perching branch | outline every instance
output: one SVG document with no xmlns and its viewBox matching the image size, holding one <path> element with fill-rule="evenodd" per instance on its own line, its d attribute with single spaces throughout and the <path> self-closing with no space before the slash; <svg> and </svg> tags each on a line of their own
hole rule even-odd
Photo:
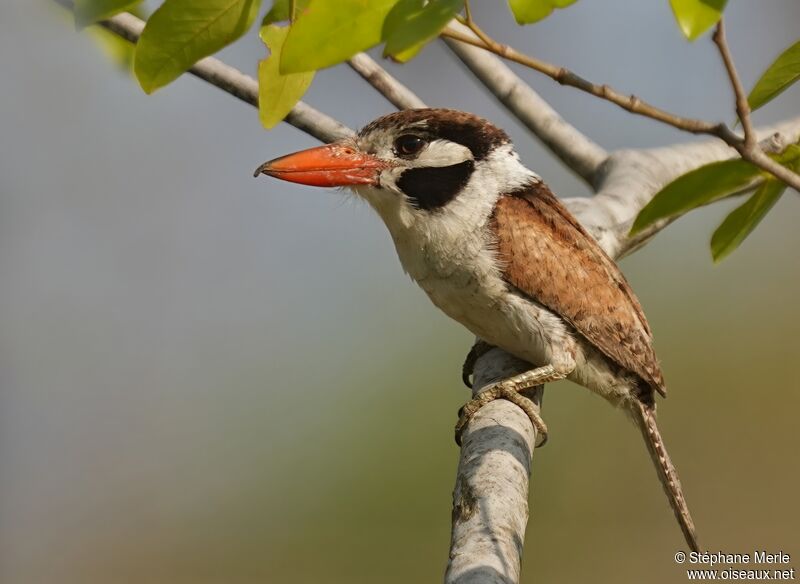
<svg viewBox="0 0 800 584">
<path fill-rule="evenodd" d="M 486 51 L 466 43 L 448 38 L 443 38 L 446 44 L 470 70 L 503 105 L 552 151 L 567 167 L 592 185 L 598 169 L 609 155 L 604 149 L 562 118 L 547 102 L 498 58 Z M 469 35 L 468 29 L 456 23 L 450 26 L 457 26 Z"/>
<path fill-rule="evenodd" d="M 605 84 L 601 85 L 588 81 L 568 69 L 551 64 L 520 52 L 509 46 L 491 39 L 471 18 L 464 21 L 474 34 L 474 36 L 450 26 L 441 31 L 441 37 L 457 40 L 485 50 L 543 73 L 560 84 L 570 86 L 610 102 L 631 113 L 653 119 L 687 132 L 715 136 L 737 150 L 742 158 L 770 173 L 800 192 L 800 175 L 774 161 L 755 146 L 746 147 L 744 138 L 740 137 L 723 122 L 713 123 L 701 120 L 679 116 L 648 103 L 633 95 L 623 94 Z"/>
<path fill-rule="evenodd" d="M 423 101 L 412 91 L 392 76 L 368 55 L 364 53 L 359 53 L 347 61 L 348 65 L 398 109 L 411 109 L 427 107 Z"/>
<path fill-rule="evenodd" d="M 516 584 L 519 580 L 525 533 L 528 520 L 528 496 L 533 448 L 536 441 L 536 431 L 525 413 L 509 401 L 496 400 L 483 406 L 470 422 L 462 436 L 462 445 L 453 500 L 451 546 L 444 584 Z M 530 369 L 530 365 L 494 347 L 478 359 L 475 365 L 474 387 L 482 389 L 498 381 Z M 542 390 L 538 387 L 531 397 L 537 407 L 541 405 Z"/>
</svg>

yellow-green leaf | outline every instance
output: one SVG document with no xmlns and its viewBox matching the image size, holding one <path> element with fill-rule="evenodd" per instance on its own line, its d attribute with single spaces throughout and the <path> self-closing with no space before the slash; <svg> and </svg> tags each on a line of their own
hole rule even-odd
<svg viewBox="0 0 800 584">
<path fill-rule="evenodd" d="M 746 189 L 755 179 L 763 175 L 759 168 L 741 159 L 733 159 L 714 163 L 703 166 L 679 177 L 664 187 L 640 212 L 633 224 L 630 234 L 634 235 L 658 220 L 669 218 L 685 213 L 693 209 Z"/>
<path fill-rule="evenodd" d="M 283 47 L 280 66 L 282 73 L 295 73 L 320 69 L 340 63 L 357 53 L 377 45 L 381 40 L 382 29 L 385 18 L 397 0 L 311 0 L 305 11 L 300 15 L 292 26 Z"/>
<path fill-rule="evenodd" d="M 776 97 L 794 83 L 800 79 L 800 40 L 781 54 L 763 74 L 756 84 L 748 97 L 748 101 L 752 110 L 756 110 Z"/>
<path fill-rule="evenodd" d="M 729 214 L 722 223 L 715 231 L 711 240 L 711 250 L 714 261 L 719 262 L 736 249 L 755 228 L 775 204 L 786 189 L 786 185 L 780 181 L 767 179 L 748 200 Z"/>
<path fill-rule="evenodd" d="M 259 63 L 258 71 L 259 85 L 259 113 L 262 124 L 268 129 L 273 127 L 284 119 L 310 86 L 314 76 L 314 72 L 281 74 L 279 70 L 281 53 L 289 28 L 269 25 L 262 28 L 260 32 L 260 37 L 270 50 L 270 55 Z"/>
<path fill-rule="evenodd" d="M 122 12 L 129 11 L 143 1 L 141 0 L 75 0 L 74 7 L 75 22 L 78 28 L 82 28 L 89 25 L 109 18 Z"/>
<path fill-rule="evenodd" d="M 402 51 L 397 52 L 393 55 L 389 55 L 389 58 L 393 61 L 400 63 L 405 63 L 416 57 L 419 52 L 423 49 L 427 42 L 420 42 Z"/>
<path fill-rule="evenodd" d="M 715 262 L 719 262 L 736 249 L 755 228 L 771 209 L 786 189 L 786 184 L 767 174 L 764 182 L 745 203 L 731 212 L 713 234 L 711 242 L 712 255 Z M 777 162 L 795 172 L 800 171 L 800 144 L 791 144 L 782 153 L 769 155 Z"/>
<path fill-rule="evenodd" d="M 165 0 L 164 4 L 150 17 L 137 44 L 134 57 L 134 72 L 144 91 L 150 93 L 174 80 L 202 58 L 217 52 L 244 34 L 252 23 L 259 9 L 260 0 Z"/>
<path fill-rule="evenodd" d="M 564 8 L 574 3 L 577 0 L 508 0 L 509 5 L 517 23 L 523 25 L 537 22 L 549 16 L 555 8 Z"/>
<path fill-rule="evenodd" d="M 386 42 L 384 50 L 384 56 L 392 56 L 399 60 L 407 60 L 418 52 L 424 44 L 437 37 L 440 32 L 463 7 L 464 0 L 431 0 L 426 3 L 421 0 L 399 0 L 386 17 L 383 27 L 383 37 Z"/>
<path fill-rule="evenodd" d="M 682 32 L 689 40 L 695 40 L 718 22 L 722 16 L 727 0 L 670 0 L 671 7 Z"/>
<path fill-rule="evenodd" d="M 264 17 L 262 21 L 262 26 L 264 26 L 278 22 L 288 21 L 291 19 L 290 10 L 290 0 L 274 0 L 272 7 Z M 310 0 L 295 0 L 295 17 L 299 16 L 309 4 Z"/>
</svg>

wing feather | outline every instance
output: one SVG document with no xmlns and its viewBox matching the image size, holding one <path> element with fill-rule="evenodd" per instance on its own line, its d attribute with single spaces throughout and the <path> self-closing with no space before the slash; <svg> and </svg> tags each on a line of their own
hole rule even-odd
<svg viewBox="0 0 800 584">
<path fill-rule="evenodd" d="M 519 291 L 558 314 L 592 345 L 619 366 L 637 375 L 651 388 L 665 396 L 664 380 L 652 345 L 652 334 L 640 304 L 618 267 L 543 183 L 536 183 L 523 190 L 500 197 L 490 224 L 496 235 L 498 257 L 503 266 L 505 280 Z"/>
</svg>

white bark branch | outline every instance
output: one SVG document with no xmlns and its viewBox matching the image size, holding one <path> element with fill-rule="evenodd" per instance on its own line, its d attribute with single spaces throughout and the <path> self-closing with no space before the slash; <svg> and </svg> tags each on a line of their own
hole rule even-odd
<svg viewBox="0 0 800 584">
<path fill-rule="evenodd" d="M 347 61 L 348 65 L 398 109 L 414 109 L 427 107 L 425 103 L 412 91 L 391 75 L 366 53 L 359 53 Z"/>
<path fill-rule="evenodd" d="M 608 156 L 604 149 L 562 118 L 546 101 L 508 67 L 502 60 L 485 50 L 456 40 L 444 38 L 444 42 L 500 102 L 554 153 L 570 169 L 591 185 L 596 184 L 596 173 Z M 454 21 L 450 26 L 468 34 L 473 34 L 469 29 Z"/>
<path fill-rule="evenodd" d="M 528 497 L 532 455 L 536 438 L 536 431 L 526 414 L 519 408 L 507 400 L 495 400 L 480 409 L 462 434 L 462 446 L 453 498 L 451 549 L 445 579 L 446 584 L 516 584 L 519 580 L 525 533 L 528 519 Z M 479 358 L 475 364 L 474 387 L 483 389 L 495 382 L 531 368 L 528 364 L 495 347 Z M 537 406 L 541 405 L 542 389 L 537 389 L 532 397 Z"/>
<path fill-rule="evenodd" d="M 679 176 L 708 163 L 738 157 L 737 151 L 719 140 L 709 139 L 698 142 L 686 143 L 659 148 L 635 150 L 622 150 L 613 153 L 598 172 L 598 189 L 596 194 L 589 198 L 568 198 L 564 202 L 607 252 L 614 258 L 620 258 L 639 248 L 668 224 L 669 220 L 660 221 L 631 239 L 627 234 L 639 212 L 662 187 Z M 800 139 L 800 116 L 771 126 L 758 129 L 759 147 L 767 151 L 779 151 Z"/>
</svg>

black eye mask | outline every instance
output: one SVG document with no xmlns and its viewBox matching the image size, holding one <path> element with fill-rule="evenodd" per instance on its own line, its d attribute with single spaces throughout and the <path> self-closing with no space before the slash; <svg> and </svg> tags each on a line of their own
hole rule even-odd
<svg viewBox="0 0 800 584">
<path fill-rule="evenodd" d="M 430 211 L 440 208 L 454 198 L 466 185 L 474 169 L 474 162 L 470 159 L 457 164 L 443 167 L 428 167 L 412 168 L 403 172 L 397 182 L 397 186 L 409 199 L 414 208 Z"/>
</svg>

